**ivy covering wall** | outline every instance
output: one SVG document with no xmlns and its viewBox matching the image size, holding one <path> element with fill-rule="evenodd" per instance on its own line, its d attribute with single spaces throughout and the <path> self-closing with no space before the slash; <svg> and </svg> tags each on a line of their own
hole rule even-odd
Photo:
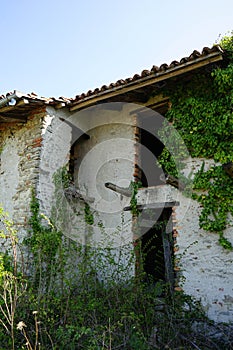
<svg viewBox="0 0 233 350">
<path fill-rule="evenodd" d="M 196 74 L 189 80 L 177 83 L 175 88 L 166 88 L 163 92 L 165 96 L 169 96 L 171 103 L 171 107 L 166 116 L 173 126 L 180 134 L 192 157 L 211 159 L 215 160 L 215 165 L 207 171 L 204 171 L 204 163 L 200 170 L 195 176 L 193 186 L 192 197 L 200 203 L 202 210 L 200 217 L 200 227 L 207 231 L 219 233 L 219 242 L 225 249 L 233 250 L 232 244 L 224 237 L 224 231 L 229 225 L 233 225 L 233 172 L 229 171 L 229 167 L 233 166 L 233 132 L 233 35 L 221 39 L 220 46 L 223 48 L 226 62 L 225 66 L 213 69 L 211 72 L 206 70 Z M 175 166 L 175 162 L 168 150 L 165 148 L 160 158 L 160 163 L 165 171 L 170 174 L 176 176 L 180 170 Z M 224 164 L 228 164 L 228 171 L 227 173 Z"/>
</svg>

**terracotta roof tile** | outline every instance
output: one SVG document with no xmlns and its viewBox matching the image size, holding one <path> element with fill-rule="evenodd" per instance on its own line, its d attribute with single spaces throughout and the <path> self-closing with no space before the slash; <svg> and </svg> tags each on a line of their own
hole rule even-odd
<svg viewBox="0 0 233 350">
<path fill-rule="evenodd" d="M 0 122 L 6 122 L 8 116 L 10 116 L 13 123 L 14 119 L 14 115 L 18 115 L 17 119 L 18 121 L 21 117 L 23 121 L 25 115 L 30 111 L 34 109 L 40 108 L 46 105 L 50 105 L 57 108 L 61 108 L 70 104 L 72 100 L 64 97 L 54 98 L 55 97 L 48 98 L 39 96 L 34 92 L 26 94 L 22 93 L 18 91 L 13 91 L 15 92 L 10 92 L 0 97 L 0 111 L 1 113 L 0 118 Z"/>
<path fill-rule="evenodd" d="M 180 64 L 183 64 L 188 62 L 189 61 L 189 57 L 185 57 L 180 60 Z"/>
<path fill-rule="evenodd" d="M 5 99 L 3 98 L 9 97 L 15 94 L 20 94 L 20 99 L 28 99 L 29 101 L 42 102 L 46 104 L 54 104 L 62 102 L 70 103 L 71 99 L 63 97 L 56 98 L 52 97 L 49 98 L 45 97 L 41 97 L 37 95 L 37 94 L 33 92 L 26 94 L 20 92 L 14 91 L 13 92 L 9 92 L 5 94 L 7 95 L 2 95 L 1 94 L 0 99 Z"/>
<path fill-rule="evenodd" d="M 163 63 L 158 67 L 154 65 L 150 70 L 143 70 L 140 74 L 136 74 L 132 77 L 118 80 L 116 83 L 110 83 L 108 86 L 104 85 L 98 89 L 92 90 L 94 91 L 89 90 L 86 94 L 77 95 L 71 103 L 75 104 L 88 97 L 90 98 L 100 92 L 104 92 L 112 89 L 115 87 L 123 86 L 132 82 L 148 77 L 165 72 L 170 69 L 174 68 L 175 69 L 184 64 L 191 63 L 197 59 L 207 56 L 213 53 L 223 53 L 222 49 L 217 44 L 211 48 L 205 47 L 203 48 L 201 53 L 195 49 L 189 57 L 183 57 L 179 62 L 175 60 L 169 64 Z"/>
<path fill-rule="evenodd" d="M 196 50 L 195 49 L 189 57 L 184 57 L 179 61 L 173 61 L 169 64 L 163 63 L 158 67 L 154 65 L 150 70 L 143 70 L 140 74 L 136 74 L 132 77 L 121 79 L 114 83 L 110 83 L 109 85 L 103 85 L 102 87 L 94 89 L 76 96 L 74 99 L 65 97 L 53 98 L 40 97 L 33 92 L 28 94 L 20 94 L 20 99 L 27 99 L 30 103 L 34 103 L 50 105 L 54 106 L 62 103 L 66 105 L 73 106 L 77 104 L 81 101 L 85 99 L 90 99 L 99 93 L 103 94 L 108 93 L 111 89 L 123 87 L 128 84 L 133 84 L 138 81 L 148 79 L 155 76 L 162 74 L 171 69 L 179 69 L 180 66 L 191 63 L 195 62 L 195 60 L 203 58 L 213 53 L 217 53 L 222 54 L 223 52 L 221 48 L 216 45 L 211 48 L 205 47 L 203 48 L 201 53 Z M 1 104 L 1 100 L 14 93 L 8 93 L 5 95 L 0 96 L 0 106 Z"/>
<path fill-rule="evenodd" d="M 141 77 L 143 77 L 147 76 L 151 74 L 151 71 L 147 70 L 143 70 L 141 73 Z"/>
</svg>

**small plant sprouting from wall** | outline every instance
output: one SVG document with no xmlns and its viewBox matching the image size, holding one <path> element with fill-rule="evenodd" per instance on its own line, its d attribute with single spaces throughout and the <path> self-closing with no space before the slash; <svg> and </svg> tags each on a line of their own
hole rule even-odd
<svg viewBox="0 0 233 350">
<path fill-rule="evenodd" d="M 232 245 L 224 236 L 224 230 L 228 227 L 232 225 L 233 205 L 233 178 L 223 170 L 222 164 L 233 162 L 233 149 L 232 145 L 233 125 L 233 113 L 232 109 L 233 99 L 233 35 L 223 38 L 220 42 L 225 51 L 228 61 L 228 65 L 222 68 L 216 68 L 209 72 L 196 73 L 191 80 L 184 83 L 176 83 L 176 87 L 167 88 L 164 92 L 164 95 L 169 96 L 171 101 L 172 107 L 167 113 L 167 119 L 171 122 L 173 126 L 180 134 L 192 157 L 213 159 L 218 164 L 207 171 L 204 171 L 204 167 L 194 176 L 194 191 L 193 198 L 197 200 L 203 208 L 200 217 L 200 227 L 208 231 L 219 233 L 219 242 L 222 247 L 229 250 L 233 249 Z M 159 161 L 165 172 L 177 177 L 177 170 L 174 160 L 165 147 Z"/>
<path fill-rule="evenodd" d="M 136 196 L 140 187 L 142 187 L 142 183 L 140 182 L 133 182 L 133 180 L 130 184 L 130 188 L 132 192 L 131 198 L 130 202 L 131 212 L 133 216 L 137 216 L 139 215 L 139 211 L 137 205 L 137 201 Z"/>
<path fill-rule="evenodd" d="M 93 225 L 94 223 L 94 216 L 90 208 L 90 207 L 86 202 L 85 204 L 85 210 L 84 208 L 85 216 L 85 222 L 90 225 Z"/>
</svg>

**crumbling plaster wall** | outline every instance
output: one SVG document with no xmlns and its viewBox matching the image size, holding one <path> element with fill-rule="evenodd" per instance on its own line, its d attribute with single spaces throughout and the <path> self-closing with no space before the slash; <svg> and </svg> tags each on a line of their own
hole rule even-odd
<svg viewBox="0 0 233 350">
<path fill-rule="evenodd" d="M 202 209 L 197 201 L 191 199 L 179 194 L 180 205 L 176 210 L 176 221 L 178 233 L 176 257 L 179 261 L 180 271 L 180 285 L 186 294 L 194 296 L 198 300 L 200 300 L 210 318 L 219 322 L 233 322 L 233 252 L 226 250 L 219 245 L 218 240 L 218 235 L 199 228 L 199 217 Z M 204 159 L 191 158 L 186 161 L 185 175 L 188 175 L 191 171 L 194 173 L 200 169 Z M 230 227 L 223 232 L 225 236 L 233 245 L 232 227 Z M 214 163 L 212 160 L 205 160 L 205 170 L 208 170 Z"/>
<path fill-rule="evenodd" d="M 32 189 L 36 187 L 39 175 L 39 167 L 41 143 L 42 142 L 41 133 L 41 127 L 45 113 L 44 110 L 38 110 L 28 117 L 27 123 L 15 123 L 1 124 L 0 129 L 1 134 L 0 139 L 1 146 L 0 163 L 0 202 L 4 209 L 10 216 L 19 230 L 25 231 L 30 213 L 30 204 Z"/>
<path fill-rule="evenodd" d="M 18 123 L 2 124 L 0 128 L 0 160 L 0 202 L 10 215 L 19 229 L 25 231 L 30 213 L 31 188 L 36 188 L 36 192 L 40 202 L 42 212 L 50 218 L 52 206 L 57 203 L 54 199 L 54 189 L 53 174 L 69 162 L 71 144 L 76 141 L 73 137 L 72 124 L 77 126 L 90 135 L 90 139 L 80 153 L 79 166 L 83 161 L 83 174 L 78 181 L 78 167 L 75 181 L 81 190 L 88 189 L 88 193 L 83 193 L 95 198 L 94 203 L 90 203 L 91 209 L 101 214 L 97 220 L 106 218 L 107 225 L 116 228 L 119 224 L 122 211 L 118 211 L 115 217 L 106 212 L 106 208 L 113 208 L 117 202 L 120 207 L 128 205 L 120 195 L 112 193 L 104 187 L 104 182 L 109 181 L 122 186 L 127 186 L 133 178 L 133 171 L 135 158 L 134 137 L 132 116 L 127 108 L 115 113 L 99 109 L 99 113 L 87 111 L 71 113 L 67 109 L 57 110 L 49 106 L 47 109 L 38 111 L 29 117 L 26 124 Z M 175 253 L 180 269 L 180 285 L 186 293 L 200 299 L 211 319 L 224 322 L 233 321 L 233 253 L 225 250 L 218 244 L 218 236 L 213 233 L 209 233 L 199 228 L 199 216 L 201 209 L 198 203 L 178 193 L 180 205 L 176 210 L 177 232 L 178 230 L 177 245 L 179 250 L 175 249 Z M 83 219 L 74 214 L 71 206 L 71 219 L 68 228 L 73 227 L 75 232 L 67 232 L 73 238 L 77 238 L 77 227 L 87 234 L 86 227 L 82 226 Z M 189 159 L 186 163 L 186 175 L 200 169 L 203 159 Z M 96 199 L 96 194 L 106 202 L 103 212 L 97 210 L 99 203 Z M 224 235 L 233 243 L 232 228 L 228 227 Z M 118 147 L 119 154 L 115 153 L 121 138 L 128 140 Z M 91 174 L 93 161 L 98 169 L 94 172 L 95 178 Z M 206 170 L 212 165 L 213 161 L 205 161 Z M 57 208 L 58 215 L 63 208 Z M 131 234 L 131 225 L 127 233 Z M 83 202 L 78 208 L 83 208 Z M 64 120 L 72 123 L 65 123 Z M 100 159 L 102 163 L 98 165 Z"/>
<path fill-rule="evenodd" d="M 37 195 L 40 202 L 41 211 L 48 217 L 52 217 L 58 228 L 64 235 L 81 244 L 86 244 L 103 248 L 110 245 L 114 250 L 116 262 L 124 263 L 127 268 L 127 278 L 134 273 L 134 264 L 131 260 L 131 254 L 123 254 L 121 250 L 122 245 L 130 243 L 129 247 L 132 251 L 132 228 L 131 213 L 123 211 L 123 207 L 130 205 L 130 199 L 113 192 L 105 187 L 105 182 L 109 181 L 121 186 L 128 187 L 133 179 L 135 157 L 134 120 L 127 105 L 115 110 L 108 109 L 104 107 L 92 108 L 72 113 L 68 109 L 56 110 L 51 107 L 47 108 L 47 113 L 44 119 L 44 127 L 42 131 L 42 145 L 40 163 L 40 174 L 37 189 Z M 85 202 L 79 199 L 68 198 L 62 182 L 57 183 L 54 179 L 54 175 L 59 173 L 60 169 L 69 165 L 71 147 L 75 144 L 75 154 L 74 183 L 77 190 L 85 197 L 94 199 L 87 202 L 94 219 L 93 225 L 89 225 L 85 219 Z M 108 273 L 112 274 L 112 270 L 106 268 L 103 274 L 106 278 Z M 81 138 L 82 132 L 89 135 L 89 139 Z M 100 270 L 99 279 L 104 278 Z"/>
<path fill-rule="evenodd" d="M 37 198 L 39 199 L 41 212 L 50 218 L 54 197 L 53 197 L 55 188 L 53 175 L 69 162 L 72 132 L 72 127 L 67 124 L 62 120 L 69 120 L 69 114 L 68 110 L 57 110 L 51 107 L 47 107 L 42 130 L 42 143 L 39 167 L 39 177 L 37 187 Z"/>
<path fill-rule="evenodd" d="M 122 225 L 122 217 L 123 208 L 129 204 L 130 198 L 125 197 L 110 190 L 105 187 L 105 182 L 110 182 L 123 187 L 129 187 L 130 183 L 133 179 L 134 165 L 134 137 L 133 118 L 129 113 L 128 107 L 125 103 L 120 111 L 118 110 L 93 109 L 90 119 L 89 140 L 83 141 L 81 148 L 77 143 L 77 156 L 75 165 L 75 181 L 82 191 L 89 196 L 94 198 L 94 202 L 90 204 L 91 208 L 98 214 L 98 220 L 102 222 L 106 230 L 117 237 L 121 236 L 116 228 Z M 131 225 L 131 213 L 124 213 L 124 219 L 125 223 L 124 232 L 124 237 L 120 240 L 126 239 L 126 241 L 132 240 Z M 96 234 L 98 230 L 96 226 Z"/>
<path fill-rule="evenodd" d="M 132 238 L 131 213 L 124 213 L 124 230 L 122 226 L 122 215 L 124 206 L 129 205 L 130 198 L 125 198 L 113 192 L 105 187 L 105 182 L 112 182 L 118 185 L 128 187 L 133 179 L 135 150 L 134 145 L 134 131 L 133 118 L 130 112 L 130 107 L 125 104 L 121 108 L 111 109 L 101 106 L 72 113 L 65 109 L 59 110 L 47 107 L 46 126 L 43 130 L 43 139 L 40 166 L 40 176 L 37 192 L 41 207 L 41 211 L 49 217 L 51 213 L 55 214 L 56 221 L 65 235 L 82 243 L 94 243 L 106 242 L 103 232 L 113 238 L 112 232 L 116 232 L 116 238 L 119 242 L 114 241 L 116 245 L 129 242 Z M 85 205 L 84 201 L 69 202 L 65 195 L 65 188 L 60 188 L 58 192 L 54 183 L 54 174 L 62 167 L 69 163 L 71 146 L 76 142 L 75 149 L 75 163 L 74 180 L 76 188 L 85 196 L 93 198 L 93 201 L 88 203 L 94 216 L 94 226 L 86 225 L 84 218 L 84 209 Z M 91 137 L 87 140 L 79 141 L 76 131 L 80 129 Z M 121 230 L 121 236 L 117 231 Z"/>
</svg>

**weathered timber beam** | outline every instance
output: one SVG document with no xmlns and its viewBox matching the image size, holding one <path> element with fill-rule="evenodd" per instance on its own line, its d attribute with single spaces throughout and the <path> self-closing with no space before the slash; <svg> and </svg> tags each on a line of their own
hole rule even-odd
<svg viewBox="0 0 233 350">
<path fill-rule="evenodd" d="M 152 208 L 152 209 L 169 208 L 176 206 L 179 206 L 179 202 L 176 199 L 178 192 L 178 190 L 174 188 L 169 185 L 162 185 L 158 186 L 144 188 L 139 188 L 137 194 L 136 193 L 137 208 L 140 210 Z M 125 196 L 130 197 L 132 196 L 132 192 L 130 188 L 124 188 L 108 182 L 105 183 L 105 187 Z M 123 211 L 127 211 L 131 210 L 131 206 L 126 206 Z"/>
<path fill-rule="evenodd" d="M 22 122 L 26 123 L 27 119 L 26 117 L 14 116 L 4 116 L 0 114 L 0 123 L 1 121 L 6 122 Z"/>
<path fill-rule="evenodd" d="M 127 197 L 131 197 L 132 195 L 132 191 L 128 188 L 124 188 L 116 185 L 109 182 L 107 182 L 106 184 L 105 182 L 105 187 L 109 189 Z"/>
<path fill-rule="evenodd" d="M 21 106 L 28 105 L 29 103 L 29 101 L 27 99 L 23 99 L 19 101 L 14 105 L 9 105 L 1 108 L 1 113 L 5 113 L 11 111 L 16 108 Z"/>
<path fill-rule="evenodd" d="M 179 202 L 178 201 L 175 201 L 171 202 L 161 202 L 146 204 L 138 204 L 137 207 L 138 210 L 151 209 L 171 208 L 177 206 L 179 206 Z M 126 206 L 124 209 L 124 211 L 128 211 L 131 210 L 131 206 Z"/>
</svg>

